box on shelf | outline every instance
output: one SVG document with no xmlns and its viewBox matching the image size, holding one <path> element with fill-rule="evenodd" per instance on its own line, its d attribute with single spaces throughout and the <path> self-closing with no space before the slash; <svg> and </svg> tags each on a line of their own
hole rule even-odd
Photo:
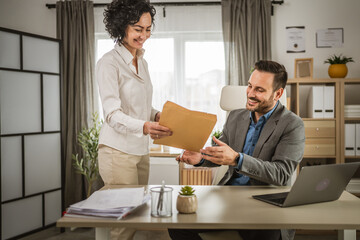
<svg viewBox="0 0 360 240">
<path fill-rule="evenodd" d="M 345 105 L 344 108 L 344 117 L 351 118 L 360 118 L 360 105 Z"/>
</svg>

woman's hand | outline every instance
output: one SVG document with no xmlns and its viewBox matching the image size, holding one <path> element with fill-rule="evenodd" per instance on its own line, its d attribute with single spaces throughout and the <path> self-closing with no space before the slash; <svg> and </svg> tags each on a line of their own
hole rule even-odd
<svg viewBox="0 0 360 240">
<path fill-rule="evenodd" d="M 145 122 L 145 123 L 143 127 L 143 131 L 144 135 L 148 135 L 149 134 L 152 139 L 159 139 L 167 136 L 171 136 L 172 135 L 172 131 L 168 128 L 160 125 L 159 124 L 158 122 Z"/>
<path fill-rule="evenodd" d="M 159 122 L 161 114 L 161 112 L 157 112 L 155 116 L 155 122 Z"/>
</svg>

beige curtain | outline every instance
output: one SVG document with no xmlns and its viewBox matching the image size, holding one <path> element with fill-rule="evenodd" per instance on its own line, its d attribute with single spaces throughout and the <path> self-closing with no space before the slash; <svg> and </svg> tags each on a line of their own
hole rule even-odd
<svg viewBox="0 0 360 240">
<path fill-rule="evenodd" d="M 222 0 L 222 15 L 223 33 L 225 52 L 225 59 L 226 85 L 246 85 L 250 76 L 250 72 L 256 61 L 261 60 L 271 60 L 271 0 Z"/>
<path fill-rule="evenodd" d="M 93 75 L 94 67 L 94 22 L 93 3 L 87 0 L 66 0 L 56 2 L 57 20 L 57 37 L 62 40 L 62 75 L 63 79 L 62 92 L 62 132 L 64 184 L 64 206 L 66 207 L 85 198 L 86 194 L 86 190 L 85 181 L 81 175 L 75 172 L 73 165 L 72 154 L 77 152 L 81 156 L 82 150 L 77 141 L 77 135 L 83 127 L 87 127 L 88 122 L 94 109 L 94 79 Z"/>
</svg>

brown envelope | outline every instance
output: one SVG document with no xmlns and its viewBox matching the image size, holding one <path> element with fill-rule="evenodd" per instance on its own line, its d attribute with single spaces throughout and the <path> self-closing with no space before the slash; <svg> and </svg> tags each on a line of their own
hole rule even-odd
<svg viewBox="0 0 360 240">
<path fill-rule="evenodd" d="M 217 120 L 216 115 L 207 113 L 189 110 L 167 100 L 163 107 L 159 124 L 167 127 L 171 129 L 174 135 L 167 137 L 162 138 L 154 141 L 155 144 L 160 144 L 174 147 L 193 151 L 200 152 L 200 150 L 205 144 L 214 127 Z"/>
</svg>

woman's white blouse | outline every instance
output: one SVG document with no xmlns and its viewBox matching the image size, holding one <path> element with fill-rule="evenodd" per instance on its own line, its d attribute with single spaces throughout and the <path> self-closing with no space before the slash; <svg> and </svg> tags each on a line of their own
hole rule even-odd
<svg viewBox="0 0 360 240">
<path fill-rule="evenodd" d="M 146 121 L 154 121 L 155 116 L 158 111 L 152 108 L 152 94 L 153 90 L 148 69 L 147 63 L 143 57 L 144 51 L 143 49 L 137 51 L 138 63 L 138 75 L 136 69 L 132 64 L 133 58 L 132 54 L 122 45 L 115 44 L 114 49 L 105 54 L 98 62 L 96 68 L 96 78 L 98 82 L 100 95 L 104 114 L 104 122 L 100 133 L 99 144 L 103 144 L 129 154 L 138 155 L 145 155 L 149 153 L 149 136 L 143 135 L 143 126 Z"/>
</svg>

